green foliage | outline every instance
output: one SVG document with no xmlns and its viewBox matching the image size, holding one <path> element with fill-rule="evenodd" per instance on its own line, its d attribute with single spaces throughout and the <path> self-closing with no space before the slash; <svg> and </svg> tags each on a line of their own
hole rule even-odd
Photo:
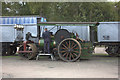
<svg viewBox="0 0 120 80">
<path fill-rule="evenodd" d="M 48 18 L 47 19 L 47 21 L 57 21 L 55 22 L 59 21 L 74 22 L 93 22 L 110 21 L 116 21 L 120 20 L 120 16 L 117 15 L 120 14 L 120 2 L 77 2 L 79 3 L 73 2 L 29 2 L 25 3 L 25 2 L 20 3 L 14 2 L 4 3 L 3 1 L 2 6 L 2 12 L 3 16 L 24 16 L 29 15 L 27 16 L 34 15 L 38 15 L 44 17 Z M 5 8 L 9 8 L 11 10 L 9 10 Z"/>
<path fill-rule="evenodd" d="M 120 0 L 117 4 L 116 2 L 116 5 L 115 5 L 118 12 L 118 16 L 116 17 L 118 17 L 118 21 L 120 21 Z"/>
</svg>

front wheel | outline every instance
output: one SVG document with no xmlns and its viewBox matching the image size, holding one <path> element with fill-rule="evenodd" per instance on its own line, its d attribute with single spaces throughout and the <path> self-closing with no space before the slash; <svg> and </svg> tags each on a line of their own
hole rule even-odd
<svg viewBox="0 0 120 80">
<path fill-rule="evenodd" d="M 27 44 L 26 46 L 26 50 L 29 51 L 33 51 L 30 53 L 19 53 L 19 56 L 30 60 L 35 58 L 37 54 L 37 48 L 35 44 Z M 19 51 L 24 51 L 24 47 L 22 46 L 20 46 Z"/>
</svg>

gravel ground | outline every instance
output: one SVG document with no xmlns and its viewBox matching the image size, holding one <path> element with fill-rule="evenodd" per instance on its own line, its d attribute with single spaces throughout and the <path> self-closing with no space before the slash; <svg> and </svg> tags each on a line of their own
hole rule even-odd
<svg viewBox="0 0 120 80">
<path fill-rule="evenodd" d="M 34 60 L 26 60 L 17 56 L 6 56 L 2 58 L 2 77 L 5 78 L 118 78 L 118 58 L 116 57 L 109 57 L 102 49 L 104 48 L 97 48 L 99 49 L 95 49 L 96 54 L 94 53 L 95 55 L 88 60 L 82 60 L 75 62 L 70 62 L 56 61 L 52 61 L 46 57 L 39 60 L 38 61 Z M 103 52 L 102 53 L 102 54 L 99 53 Z"/>
</svg>

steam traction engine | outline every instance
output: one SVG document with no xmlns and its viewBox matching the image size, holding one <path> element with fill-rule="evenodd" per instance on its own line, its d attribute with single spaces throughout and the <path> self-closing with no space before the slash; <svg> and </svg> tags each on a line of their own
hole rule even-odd
<svg viewBox="0 0 120 80">
<path fill-rule="evenodd" d="M 49 25 L 54 25 L 54 27 L 48 30 L 54 29 L 56 27 L 57 30 L 53 36 L 53 32 L 49 32 L 51 33 L 51 41 L 50 50 L 52 55 L 53 53 L 54 57 L 58 57 L 58 58 L 63 60 L 64 61 L 75 61 L 79 59 L 89 59 L 89 58 L 91 55 L 93 50 L 93 46 L 91 42 L 92 41 L 87 41 L 83 40 L 78 37 L 78 33 L 76 32 L 71 32 L 66 29 L 62 29 L 60 25 L 62 24 L 63 25 L 74 25 L 85 24 L 94 25 L 92 24 L 96 25 L 96 23 L 82 23 L 78 22 L 74 23 L 70 22 L 71 23 L 65 22 L 38 22 L 38 28 L 37 26 L 38 31 L 38 35 L 36 37 L 31 35 L 31 34 L 29 31 L 26 35 L 26 40 L 28 41 L 24 41 L 22 45 L 20 47 L 18 52 L 20 56 L 28 59 L 32 59 L 37 58 L 35 57 L 39 54 L 44 54 L 46 53 L 43 53 L 44 43 L 44 41 L 40 35 L 42 34 L 42 30 L 44 30 L 44 27 Z M 78 27 L 80 27 L 79 25 Z"/>
</svg>

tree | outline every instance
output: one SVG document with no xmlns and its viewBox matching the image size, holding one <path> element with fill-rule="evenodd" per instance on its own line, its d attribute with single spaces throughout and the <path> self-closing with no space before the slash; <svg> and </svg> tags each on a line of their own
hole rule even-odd
<svg viewBox="0 0 120 80">
<path fill-rule="evenodd" d="M 9 3 L 2 2 L 2 15 L 5 16 L 16 16 L 20 15 L 18 16 L 22 15 L 20 16 L 25 15 L 29 15 L 30 13 L 30 11 L 27 4 L 23 2 L 22 3 L 14 2 L 7 2 Z"/>
<path fill-rule="evenodd" d="M 18 16 L 29 15 L 38 15 L 44 17 L 48 18 L 47 19 L 47 21 L 61 21 L 74 22 L 72 21 L 77 22 L 93 22 L 110 21 L 117 21 L 118 19 L 118 14 L 120 14 L 120 2 L 116 3 L 118 2 L 77 2 L 79 3 L 73 2 L 11 2 L 7 3 L 3 3 L 2 8 L 3 17 L 4 16 L 16 16 L 20 15 Z M 120 21 L 120 16 L 119 19 Z"/>
<path fill-rule="evenodd" d="M 116 11 L 118 12 L 118 16 L 116 17 L 118 17 L 118 21 L 120 21 L 120 0 L 117 4 L 116 2 L 115 8 L 116 6 Z"/>
</svg>

